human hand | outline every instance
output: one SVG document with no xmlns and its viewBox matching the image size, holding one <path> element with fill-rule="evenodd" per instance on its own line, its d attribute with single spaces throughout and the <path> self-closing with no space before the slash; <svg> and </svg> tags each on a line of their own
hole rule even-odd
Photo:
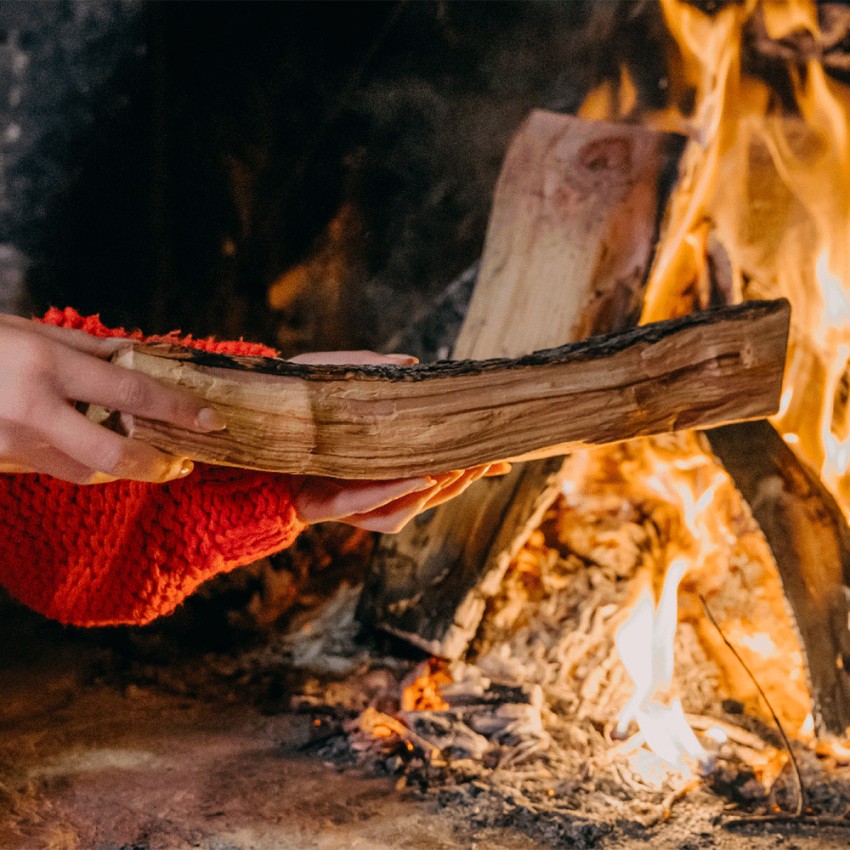
<svg viewBox="0 0 850 850">
<path fill-rule="evenodd" d="M 296 513 L 301 520 L 309 524 L 327 521 L 337 521 L 368 530 L 384 533 L 397 533 L 415 516 L 459 495 L 479 478 L 505 474 L 511 467 L 505 463 L 496 463 L 422 478 L 397 479 L 385 481 L 336 479 L 313 476 L 292 476 L 294 483 L 293 490 Z"/>
<path fill-rule="evenodd" d="M 123 338 L 101 339 L 77 330 L 38 323 L 0 313 L 0 472 L 42 472 L 73 483 L 84 484 L 122 478 L 160 483 L 187 475 L 193 469 L 190 461 L 164 453 L 91 422 L 74 407 L 77 402 L 90 403 L 121 412 L 140 415 L 199 432 L 222 430 L 226 424 L 218 412 L 187 391 L 162 385 L 150 377 L 105 362 L 113 353 L 133 343 Z"/>
<path fill-rule="evenodd" d="M 459 495 L 478 479 L 504 474 L 511 469 L 508 463 L 495 463 L 424 477 L 383 481 L 338 479 L 314 476 L 292 476 L 296 514 L 304 521 L 311 524 L 327 521 L 337 521 L 372 531 L 396 534 L 415 516 Z M 292 358 L 292 362 L 314 365 L 411 365 L 417 362 L 416 358 L 401 354 L 382 355 L 369 351 L 309 353 Z"/>
</svg>

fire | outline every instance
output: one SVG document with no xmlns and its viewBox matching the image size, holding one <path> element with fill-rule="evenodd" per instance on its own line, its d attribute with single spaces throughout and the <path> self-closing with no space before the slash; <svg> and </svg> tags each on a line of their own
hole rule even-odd
<svg viewBox="0 0 850 850">
<path fill-rule="evenodd" d="M 773 422 L 796 453 L 818 472 L 850 517 L 850 186 L 850 88 L 829 78 L 817 57 L 789 63 L 783 97 L 747 65 L 744 44 L 756 29 L 775 41 L 803 32 L 819 43 L 818 9 L 813 1 L 775 2 L 753 0 L 724 4 L 710 14 L 683 0 L 661 0 L 661 9 L 676 48 L 668 58 L 667 109 L 643 110 L 627 67 L 588 96 L 579 114 L 586 118 L 637 120 L 659 129 L 680 131 L 689 137 L 680 182 L 670 206 L 662 240 L 644 297 L 643 323 L 705 307 L 720 296 L 729 301 L 785 296 L 793 305 L 793 323 L 782 405 Z M 700 747 L 675 699 L 670 700 L 677 590 L 684 576 L 723 556 L 723 536 L 729 531 L 719 527 L 713 506 L 724 476 L 700 450 L 687 449 L 673 464 L 659 455 L 655 443 L 645 442 L 645 463 L 652 471 L 644 485 L 661 497 L 677 503 L 691 542 L 689 551 L 671 552 L 664 579 L 643 590 L 616 643 L 636 690 L 619 720 L 623 729 L 633 720 L 655 753 L 676 766 L 699 756 Z M 771 658 L 779 651 L 771 634 L 739 623 L 734 639 L 750 655 Z M 709 250 L 720 250 L 727 259 L 728 280 L 712 280 L 705 261 Z M 688 464 L 704 468 L 701 480 L 681 475 Z"/>
<path fill-rule="evenodd" d="M 635 686 L 634 694 L 621 714 L 617 730 L 619 734 L 624 734 L 632 720 L 637 724 L 641 738 L 658 757 L 686 775 L 690 775 L 690 762 L 704 758 L 706 754 L 686 720 L 680 699 L 674 698 L 667 706 L 657 699 L 660 692 L 668 691 L 672 682 L 674 638 L 677 621 L 677 588 L 688 566 L 682 558 L 670 565 L 661 599 L 656 608 L 649 588 L 645 589 L 627 621 L 617 633 L 616 644 L 621 659 Z M 646 652 L 647 635 L 651 647 L 650 652 Z"/>
<path fill-rule="evenodd" d="M 681 303 L 702 263 L 693 250 L 709 226 L 728 254 L 734 278 L 730 285 L 733 298 L 787 296 L 795 309 L 783 411 L 774 422 L 804 460 L 820 472 L 847 512 L 850 508 L 847 472 L 850 461 L 850 429 L 846 390 L 850 327 L 850 89 L 828 77 L 817 59 L 787 68 L 797 110 L 785 109 L 767 83 L 742 70 L 743 31 L 759 15 L 768 34 L 778 40 L 801 30 L 819 38 L 816 6 L 808 2 L 727 4 L 713 17 L 677 0 L 663 0 L 666 21 L 680 49 L 677 68 L 670 74 L 677 90 L 690 86 L 696 90 L 696 104 L 690 116 L 682 116 L 680 127 L 691 135 L 685 179 L 672 207 L 668 233 L 649 285 L 643 317 L 644 322 L 667 315 L 670 304 Z M 657 127 L 669 124 L 669 114 L 641 116 Z"/>
<path fill-rule="evenodd" d="M 721 524 L 722 513 L 712 510 L 718 490 L 725 483 L 725 477 L 707 456 L 698 453 L 674 455 L 672 460 L 664 459 L 660 453 L 652 456 L 648 445 L 652 473 L 645 478 L 645 486 L 660 499 L 676 507 L 684 527 L 675 538 L 683 551 L 669 560 L 656 605 L 650 586 L 644 588 L 628 619 L 617 632 L 616 645 L 621 660 L 634 685 L 634 692 L 620 715 L 617 731 L 622 736 L 633 721 L 637 726 L 639 738 L 656 756 L 687 778 L 691 776 L 693 766 L 705 759 L 706 753 L 688 723 L 680 699 L 668 696 L 673 682 L 675 637 L 678 620 L 678 591 L 683 578 L 693 568 L 701 569 L 731 535 Z M 637 770 L 647 779 L 656 771 L 644 759 Z"/>
<path fill-rule="evenodd" d="M 684 0 L 661 0 L 661 8 L 675 44 L 665 82 L 670 101 L 664 110 L 644 110 L 628 67 L 590 93 L 580 111 L 581 117 L 638 121 L 688 135 L 681 179 L 672 200 L 644 299 L 643 323 L 683 314 L 721 300 L 787 297 L 795 308 L 784 394 L 774 424 L 805 461 L 818 470 L 850 516 L 850 113 L 850 90 L 828 78 L 815 58 L 787 68 L 790 103 L 746 67 L 745 36 L 756 20 L 772 39 L 782 39 L 801 29 L 818 38 L 817 11 L 813 3 L 748 1 L 724 4 L 713 15 Z M 708 596 L 732 575 L 731 563 L 737 558 L 736 586 L 751 610 L 720 613 L 725 635 L 746 663 L 763 664 L 761 685 L 789 729 L 804 738 L 812 735 L 813 721 L 800 650 L 781 597 L 771 598 L 758 581 L 774 567 L 764 540 L 748 530 L 740 498 L 725 472 L 692 434 L 573 454 L 569 462 L 572 477 L 563 483 L 564 501 L 579 504 L 587 487 L 609 488 L 613 499 L 639 505 L 657 528 L 661 551 L 644 553 L 642 581 L 629 615 L 617 618 L 616 649 L 634 688 L 618 719 L 617 733 L 638 732 L 616 749 L 646 781 L 666 781 L 670 767 L 688 782 L 708 750 L 728 741 L 723 725 L 705 724 L 698 739 L 676 691 L 675 659 L 677 628 L 686 621 L 716 660 L 730 695 L 753 708 L 760 697 L 734 661 L 694 606 L 697 585 Z M 402 692 L 404 710 L 440 710 L 447 707 L 439 691 L 452 680 L 445 666 L 433 660 L 415 669 Z M 785 754 L 770 748 L 751 757 L 751 766 L 768 785 L 784 766 Z M 708 266 L 707 255 L 724 257 L 724 278 Z M 837 758 L 846 752 L 836 744 Z"/>
<path fill-rule="evenodd" d="M 440 694 L 440 689 L 446 685 L 451 684 L 453 680 L 446 663 L 436 658 L 431 658 L 416 667 L 403 683 L 401 699 L 401 710 L 406 711 L 440 711 L 448 709 L 448 704 Z"/>
</svg>

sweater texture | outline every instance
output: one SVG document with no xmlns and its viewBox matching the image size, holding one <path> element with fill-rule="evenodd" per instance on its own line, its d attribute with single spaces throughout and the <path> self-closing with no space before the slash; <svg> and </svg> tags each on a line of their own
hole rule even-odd
<svg viewBox="0 0 850 850">
<path fill-rule="evenodd" d="M 50 618 L 78 626 L 142 624 L 171 612 L 205 580 L 288 547 L 305 525 L 296 518 L 289 476 L 198 464 L 188 477 L 159 485 L 124 480 L 98 485 L 75 485 L 41 474 L 0 475 L 0 581 L 13 597 Z M 61 327 L 75 328 L 100 337 L 128 337 L 153 342 L 167 342 L 220 353 L 274 356 L 274 350 L 256 343 L 194 339 L 173 334 L 143 338 L 141 333 L 105 327 L 97 316 L 82 316 L 72 309 L 53 309 L 41 321 Z"/>
</svg>

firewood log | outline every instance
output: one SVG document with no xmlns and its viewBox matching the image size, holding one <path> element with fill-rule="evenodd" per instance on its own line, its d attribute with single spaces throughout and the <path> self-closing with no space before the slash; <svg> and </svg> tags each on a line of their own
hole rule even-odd
<svg viewBox="0 0 850 850">
<path fill-rule="evenodd" d="M 122 419 L 127 434 L 166 451 L 204 462 L 291 473 L 366 479 L 387 479 L 425 475 L 501 460 L 560 455 L 581 446 L 614 442 L 641 436 L 767 416 L 778 409 L 790 312 L 787 302 L 780 300 L 722 308 L 515 358 L 453 361 L 411 366 L 307 366 L 273 358 L 233 357 L 160 345 L 137 346 L 117 355 L 114 362 L 195 392 L 220 411 L 229 424 L 224 431 L 203 434 L 135 416 Z"/>
<path fill-rule="evenodd" d="M 850 723 L 850 634 L 848 628 L 848 604 L 845 587 L 850 570 L 850 531 L 839 506 L 815 472 L 799 459 L 768 421 L 735 424 L 709 430 L 706 434 L 712 450 L 724 465 L 751 509 L 770 546 L 801 642 L 811 695 L 815 728 L 819 734 L 844 735 Z"/>
</svg>

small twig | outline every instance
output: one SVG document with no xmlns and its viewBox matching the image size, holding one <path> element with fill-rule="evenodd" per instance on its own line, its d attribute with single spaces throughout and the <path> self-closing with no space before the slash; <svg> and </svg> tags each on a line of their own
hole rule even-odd
<svg viewBox="0 0 850 850">
<path fill-rule="evenodd" d="M 691 777 L 669 793 L 665 797 L 660 805 L 651 817 L 643 819 L 644 825 L 648 828 L 653 827 L 666 820 L 670 817 L 673 806 L 678 802 L 685 798 L 689 792 L 698 786 L 701 780 L 697 777 Z"/>
<path fill-rule="evenodd" d="M 799 819 L 803 813 L 806 796 L 805 788 L 800 769 L 789 739 L 779 718 L 765 692 L 742 657 L 723 632 L 704 598 L 701 594 L 699 598 L 707 617 L 718 633 L 722 640 L 742 667 L 764 701 L 771 715 L 785 747 L 792 765 L 797 795 L 797 799 L 794 811 L 790 815 L 790 819 Z"/>
<path fill-rule="evenodd" d="M 765 824 L 772 824 L 793 823 L 799 825 L 817 827 L 829 827 L 845 829 L 850 829 L 850 820 L 831 817 L 826 818 L 813 815 L 782 813 L 777 814 L 757 815 L 735 818 L 724 821 L 723 828 L 731 830 L 742 827 Z"/>
<path fill-rule="evenodd" d="M 733 724 L 716 718 L 705 715 L 686 713 L 686 718 L 690 726 L 698 731 L 705 732 L 714 727 L 721 729 L 731 743 L 756 751 L 763 751 L 769 744 L 763 737 Z"/>
</svg>

